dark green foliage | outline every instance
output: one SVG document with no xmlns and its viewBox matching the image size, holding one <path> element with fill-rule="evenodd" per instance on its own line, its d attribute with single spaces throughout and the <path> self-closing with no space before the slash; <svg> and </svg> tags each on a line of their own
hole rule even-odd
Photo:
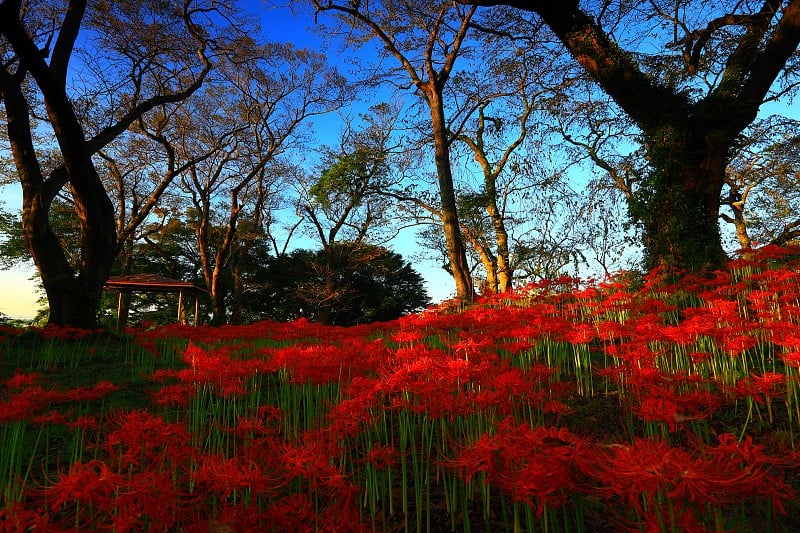
<svg viewBox="0 0 800 533">
<path fill-rule="evenodd" d="M 301 317 L 334 325 L 346 326 L 377 321 L 387 321 L 422 309 L 430 303 L 422 278 L 399 254 L 378 246 L 362 244 L 340 243 L 319 251 L 297 250 L 288 255 L 270 258 L 263 273 L 266 283 L 257 291 L 250 291 L 245 307 L 262 309 L 266 319 L 289 320 Z"/>
</svg>

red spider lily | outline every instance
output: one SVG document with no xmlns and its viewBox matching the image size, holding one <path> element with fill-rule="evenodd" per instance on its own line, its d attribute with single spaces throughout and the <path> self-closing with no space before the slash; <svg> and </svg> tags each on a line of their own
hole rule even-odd
<svg viewBox="0 0 800 533">
<path fill-rule="evenodd" d="M 41 379 L 41 374 L 36 372 L 24 373 L 18 369 L 15 372 L 14 376 L 5 381 L 5 386 L 11 389 L 20 389 L 38 384 Z"/>
<path fill-rule="evenodd" d="M 30 420 L 37 417 L 39 412 L 48 408 L 51 404 L 58 403 L 81 401 L 88 401 L 103 398 L 120 388 L 106 381 L 102 381 L 93 387 L 82 387 L 62 392 L 50 389 L 45 389 L 37 385 L 24 388 L 11 395 L 7 401 L 0 403 L 0 422 Z M 56 420 L 55 414 L 52 412 L 37 419 L 39 423 L 64 423 L 63 419 Z"/>
<path fill-rule="evenodd" d="M 191 401 L 194 397 L 197 389 L 197 385 L 193 383 L 178 383 L 180 384 L 166 385 L 155 391 L 150 393 L 156 404 L 163 406 L 167 406 L 184 408 L 188 407 Z"/>
<path fill-rule="evenodd" d="M 50 403 L 59 401 L 61 395 L 56 391 L 43 389 L 39 386 L 29 387 L 11 395 L 8 400 L 0 403 L 0 422 L 7 422 L 27 420 L 36 413 L 48 407 Z"/>
<path fill-rule="evenodd" d="M 234 503 L 223 501 L 219 510 L 213 520 L 199 521 L 186 530 L 201 533 L 215 532 L 219 533 L 232 532 L 249 532 L 278 531 L 278 525 L 271 520 L 267 512 L 260 511 L 258 507 L 241 503 Z"/>
<path fill-rule="evenodd" d="M 496 485 L 515 500 L 535 507 L 537 516 L 541 516 L 545 507 L 557 508 L 565 504 L 570 494 L 584 490 L 579 468 L 580 458 L 586 452 L 587 442 L 563 428 L 532 428 L 527 425 L 516 425 L 509 419 L 499 425 L 497 435 L 484 435 L 473 444 L 459 450 L 454 460 L 446 462 L 468 483 L 479 472 L 484 472 L 488 483 Z"/>
<path fill-rule="evenodd" d="M 701 351 L 691 351 L 689 355 L 692 363 L 696 365 L 710 360 L 711 354 L 707 352 Z"/>
<path fill-rule="evenodd" d="M 617 496 L 642 514 L 664 505 L 656 498 L 659 494 L 669 499 L 672 510 L 670 516 L 679 517 L 683 514 L 703 509 L 707 505 L 734 504 L 748 498 L 767 497 L 778 512 L 785 515 L 784 503 L 795 498 L 795 491 L 786 481 L 781 467 L 790 463 L 764 455 L 762 447 L 754 446 L 749 438 L 740 444 L 733 435 L 722 435 L 718 447 L 702 447 L 695 456 L 685 449 L 671 447 L 661 440 L 637 439 L 630 445 L 612 445 L 603 450 L 597 450 L 595 459 L 587 465 L 587 472 L 602 484 L 597 493 L 607 498 Z M 798 464 L 796 459 L 790 462 L 794 469 Z"/>
<path fill-rule="evenodd" d="M 96 331 L 64 326 L 60 326 L 53 324 L 48 324 L 41 329 L 41 333 L 44 338 L 64 340 L 80 340 L 93 334 Z"/>
<path fill-rule="evenodd" d="M 759 402 L 763 403 L 764 398 L 770 398 L 779 397 L 785 394 L 787 378 L 785 374 L 771 372 L 767 372 L 762 375 L 751 374 L 751 377 L 740 379 L 734 389 L 737 395 L 744 397 L 749 396 Z"/>
<path fill-rule="evenodd" d="M 787 351 L 800 350 L 800 328 L 795 324 L 782 322 L 784 323 L 771 325 L 772 341 L 776 345 L 784 347 Z"/>
<path fill-rule="evenodd" d="M 711 298 L 705 301 L 708 310 L 708 314 L 715 319 L 714 323 L 730 326 L 738 324 L 741 319 L 739 308 L 739 302 L 733 300 L 729 300 L 721 298 Z"/>
<path fill-rule="evenodd" d="M 709 468 L 711 463 L 710 459 L 697 460 L 684 450 L 671 447 L 663 441 L 637 438 L 631 445 L 612 445 L 603 450 L 596 450 L 596 458 L 586 465 L 592 476 L 603 485 L 598 489 L 598 493 L 608 498 L 615 496 L 621 497 L 627 504 L 641 513 L 658 505 L 658 495 L 662 494 L 671 499 L 673 505 L 680 509 L 684 498 L 691 504 L 700 506 L 718 501 L 718 489 L 708 475 L 713 470 Z M 676 510 L 676 515 L 682 514 Z"/>
<path fill-rule="evenodd" d="M 360 490 L 352 484 L 339 489 L 336 494 L 320 515 L 318 522 L 315 528 L 317 531 L 333 533 L 372 533 L 371 529 L 361 524 L 361 513 L 358 504 L 358 494 Z"/>
<path fill-rule="evenodd" d="M 115 502 L 115 508 L 110 519 L 111 525 L 114 531 L 141 531 L 147 522 L 157 524 L 159 528 L 168 529 L 173 527 L 179 518 L 182 507 L 188 506 L 190 502 L 181 501 L 188 496 L 175 490 L 171 472 L 167 471 L 162 472 L 146 471 L 132 474 L 118 492 Z"/>
<path fill-rule="evenodd" d="M 702 336 L 711 336 L 716 331 L 717 327 L 716 321 L 709 316 L 709 309 L 705 307 L 689 308 L 683 310 L 684 318 L 677 327 L 681 332 L 677 335 L 684 335 L 695 338 Z"/>
<path fill-rule="evenodd" d="M 67 426 L 73 428 L 78 428 L 84 430 L 95 430 L 99 429 L 99 424 L 96 417 L 92 415 L 84 415 L 77 417 L 74 421 L 70 421 L 66 423 Z"/>
<path fill-rule="evenodd" d="M 229 347 L 208 352 L 190 342 L 182 358 L 191 367 L 174 373 L 183 383 L 211 384 L 226 398 L 232 395 L 240 395 L 245 393 L 245 384 L 255 373 L 269 370 L 267 364 L 262 361 L 232 359 L 228 353 L 241 347 Z M 159 377 L 167 377 L 170 373 L 160 373 Z"/>
<path fill-rule="evenodd" d="M 115 496 L 119 487 L 125 483 L 124 478 L 110 470 L 106 464 L 99 460 L 91 460 L 86 463 L 79 461 L 71 465 L 67 473 L 59 473 L 56 481 L 42 491 L 46 501 L 52 509 L 60 509 L 70 504 L 78 502 L 99 511 L 107 512 L 113 509 L 115 505 Z"/>
<path fill-rule="evenodd" d="M 477 340 L 474 336 L 460 332 L 458 342 L 450 346 L 456 356 L 462 356 L 466 359 L 476 356 L 488 347 L 493 346 L 493 340 L 488 337 L 483 337 Z"/>
<path fill-rule="evenodd" d="M 679 415 L 677 404 L 669 400 L 663 398 L 647 397 L 634 409 L 646 422 L 663 422 L 667 423 L 670 431 L 675 431 L 677 422 L 684 419 Z"/>
<path fill-rule="evenodd" d="M 384 372 L 381 382 L 381 390 L 386 394 L 399 395 L 404 399 L 399 405 L 415 412 L 425 412 L 433 418 L 466 414 L 472 411 L 468 404 L 468 397 L 462 393 L 475 378 L 488 370 L 488 365 L 478 365 L 474 362 L 452 356 L 440 351 L 417 346 L 413 349 L 402 349 L 397 352 L 398 357 Z"/>
<path fill-rule="evenodd" d="M 288 533 L 306 533 L 312 528 L 316 521 L 316 516 L 313 503 L 307 494 L 292 494 L 281 498 L 267 509 L 265 513 L 266 522 L 271 525 L 274 530 L 281 531 Z"/>
<path fill-rule="evenodd" d="M 426 334 L 420 329 L 413 329 L 411 330 L 405 330 L 394 333 L 391 337 L 392 340 L 400 344 L 407 344 L 412 345 L 423 340 Z"/>
<path fill-rule="evenodd" d="M 30 421 L 35 424 L 40 425 L 50 424 L 61 425 L 68 425 L 69 421 L 66 415 L 55 410 L 51 410 L 46 413 L 31 417 Z"/>
<path fill-rule="evenodd" d="M 377 469 L 391 468 L 398 464 L 400 453 L 394 446 L 388 445 L 382 445 L 376 442 L 373 446 L 367 453 L 364 459 L 365 461 L 370 463 Z"/>
<path fill-rule="evenodd" d="M 265 420 L 269 420 L 278 422 L 282 420 L 283 416 L 280 408 L 276 406 L 270 405 L 264 405 L 259 407 L 257 412 L 259 417 L 263 417 Z"/>
<path fill-rule="evenodd" d="M 64 401 L 71 401 L 76 402 L 97 400 L 106 397 L 120 389 L 120 387 L 108 381 L 103 380 L 91 387 L 81 387 L 69 390 L 61 394 Z"/>
<path fill-rule="evenodd" d="M 751 334 L 732 328 L 720 328 L 716 337 L 716 341 L 729 355 L 734 356 L 740 355 L 744 352 L 753 348 L 757 345 L 758 339 Z"/>
<path fill-rule="evenodd" d="M 378 339 L 369 343 L 361 342 L 351 342 L 341 346 L 332 345 L 298 346 L 292 346 L 268 351 L 271 358 L 270 368 L 274 369 L 283 368 L 290 370 L 292 383 L 303 384 L 308 382 L 319 385 L 341 382 L 342 376 L 360 375 L 373 366 L 375 361 L 386 351 L 382 340 Z"/>
<path fill-rule="evenodd" d="M 796 491 L 787 480 L 787 474 L 793 476 L 800 466 L 800 456 L 796 453 L 775 457 L 766 454 L 764 446 L 753 444 L 752 437 L 748 436 L 741 442 L 732 434 L 719 435 L 719 446 L 705 448 L 704 452 L 713 458 L 714 466 L 711 478 L 726 500 L 736 502 L 742 498 L 767 497 L 778 513 L 786 515 L 785 503 L 796 500 Z"/>
<path fill-rule="evenodd" d="M 21 502 L 6 502 L 5 506 L 0 509 L 0 531 L 7 533 L 13 533 L 25 531 L 33 531 L 51 533 L 68 531 L 65 529 L 51 525 L 51 517 L 48 511 L 44 509 L 26 509 Z"/>
<path fill-rule="evenodd" d="M 563 339 L 572 344 L 587 344 L 597 337 L 597 332 L 593 324 L 579 323 L 580 324 L 575 324 L 568 330 L 563 333 Z"/>
<path fill-rule="evenodd" d="M 626 334 L 627 329 L 620 322 L 612 320 L 607 321 L 601 321 L 597 323 L 598 338 L 602 341 L 607 343 L 617 341 L 623 338 Z"/>
<path fill-rule="evenodd" d="M 796 368 L 800 368 L 800 351 L 795 351 L 791 352 L 782 353 L 780 356 L 782 360 L 787 366 Z"/>
<path fill-rule="evenodd" d="M 675 432 L 682 423 L 689 421 L 694 421 L 709 418 L 722 404 L 722 398 L 708 391 L 695 391 L 685 392 L 661 386 L 649 386 L 637 389 L 632 393 L 633 398 L 640 398 L 639 402 L 632 405 L 632 411 L 642 417 L 645 422 L 662 422 L 667 424 L 670 431 Z M 678 382 L 671 385 L 679 385 Z"/>
<path fill-rule="evenodd" d="M 168 423 L 161 417 L 142 410 L 128 412 L 112 413 L 109 417 L 111 424 L 117 427 L 108 432 L 104 448 L 124 467 L 141 467 L 149 465 L 162 465 L 164 461 L 180 463 L 191 457 L 194 453 L 190 445 L 192 441 L 185 425 L 180 423 Z"/>
<path fill-rule="evenodd" d="M 286 480 L 301 478 L 305 480 L 311 490 L 332 491 L 336 491 L 349 485 L 340 469 L 331 466 L 330 453 L 331 445 L 323 434 L 307 432 L 303 443 L 297 446 L 293 446 L 286 444 L 282 446 L 279 452 L 279 459 L 285 471 Z"/>
<path fill-rule="evenodd" d="M 372 410 L 377 404 L 377 394 L 369 393 L 357 395 L 353 398 L 341 400 L 339 403 L 332 407 L 328 414 L 329 426 L 329 430 L 340 438 L 348 436 L 354 436 L 370 426 L 372 422 L 377 416 Z"/>
<path fill-rule="evenodd" d="M 197 457 L 197 468 L 193 475 L 193 479 L 200 489 L 207 493 L 218 495 L 221 500 L 226 500 L 235 492 L 248 491 L 254 496 L 275 496 L 288 480 L 279 469 L 272 465 L 263 465 L 256 461 L 236 456 L 229 458 L 219 455 L 205 455 Z"/>
<path fill-rule="evenodd" d="M 536 343 L 528 339 L 513 338 L 515 339 L 497 341 L 495 348 L 499 351 L 504 351 L 514 355 L 529 350 Z"/>
</svg>

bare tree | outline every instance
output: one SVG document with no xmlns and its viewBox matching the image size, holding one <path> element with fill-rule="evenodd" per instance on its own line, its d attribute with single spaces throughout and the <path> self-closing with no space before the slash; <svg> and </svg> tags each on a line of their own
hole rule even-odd
<svg viewBox="0 0 800 533">
<path fill-rule="evenodd" d="M 360 44 L 376 38 L 381 44 L 381 53 L 389 56 L 400 66 L 400 71 L 427 107 L 430 114 L 430 133 L 433 141 L 441 220 L 443 227 L 451 270 L 455 280 L 457 297 L 466 300 L 473 299 L 474 290 L 458 219 L 455 190 L 450 155 L 451 139 L 449 135 L 444 93 L 458 58 L 464 53 L 464 43 L 476 7 L 463 8 L 449 1 L 429 0 L 422 2 L 411 0 L 387 2 L 363 2 L 355 1 L 338 3 L 324 0 L 312 0 L 318 12 L 335 12 L 341 14 L 340 21 L 347 27 L 342 31 Z M 391 79 L 396 79 L 397 71 L 386 69 L 382 74 Z"/>
<path fill-rule="evenodd" d="M 0 2 L 0 52 L 3 56 L 0 71 L 0 94 L 6 111 L 6 133 L 23 193 L 22 220 L 24 239 L 43 282 L 50 309 L 49 324 L 95 327 L 100 292 L 109 274 L 118 244 L 113 205 L 95 166 L 94 156 L 142 117 L 161 105 L 184 101 L 199 88 L 212 67 L 208 43 L 213 36 L 211 14 L 224 15 L 221 3 L 196 1 L 148 3 L 130 2 L 91 4 L 84 0 L 72 0 L 59 9 L 50 3 L 27 4 L 20 1 Z M 56 197 L 65 187 L 80 222 L 80 265 L 75 269 L 66 256 L 63 243 L 50 224 L 47 216 Z M 50 163 L 43 157 L 34 132 L 45 123 L 52 130 L 57 158 Z M 90 86 L 83 94 L 78 79 Z M 92 28 L 90 33 L 80 33 L 82 27 Z"/>
<path fill-rule="evenodd" d="M 182 181 L 198 217 L 196 233 L 203 274 L 212 296 L 215 323 L 227 322 L 226 295 L 222 285 L 222 279 L 233 253 L 238 237 L 238 223 L 241 216 L 249 209 L 251 219 L 258 224 L 264 205 L 282 177 L 268 170 L 302 135 L 302 126 L 311 117 L 341 107 L 347 92 L 347 86 L 339 75 L 327 65 L 322 55 L 280 44 L 257 45 L 243 43 L 238 53 L 241 59 L 225 68 L 225 81 L 208 94 L 201 108 L 191 111 L 186 121 L 204 120 L 201 145 L 214 145 L 224 131 L 235 131 L 226 146 L 215 155 L 190 166 Z M 212 248 L 212 233 L 216 225 L 224 228 L 218 242 Z M 215 219 L 220 210 L 225 210 L 226 214 Z"/>
</svg>

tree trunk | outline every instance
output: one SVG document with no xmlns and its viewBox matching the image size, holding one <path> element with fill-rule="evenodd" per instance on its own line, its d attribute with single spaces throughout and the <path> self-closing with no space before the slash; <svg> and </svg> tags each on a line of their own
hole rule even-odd
<svg viewBox="0 0 800 533">
<path fill-rule="evenodd" d="M 115 241 L 114 219 L 110 201 L 97 195 L 97 186 L 104 192 L 98 176 L 89 158 L 73 157 L 70 165 L 58 167 L 45 181 L 38 161 L 32 138 L 28 103 L 19 87 L 3 73 L 0 82 L 6 112 L 8 137 L 23 193 L 22 218 L 23 237 L 40 275 L 49 304 L 48 324 L 92 329 L 97 326 L 96 313 L 103 285 L 108 277 L 113 256 L 106 253 L 109 244 Z M 54 197 L 68 180 L 73 181 L 74 200 L 81 224 L 81 246 L 89 247 L 83 252 L 80 275 L 76 275 L 63 250 L 61 242 L 49 226 L 49 210 Z M 78 140 L 68 147 L 73 150 L 82 148 L 75 143 L 83 140 L 83 134 L 76 122 Z M 99 220 L 105 221 L 105 227 L 95 231 L 90 227 Z M 80 169 L 82 174 L 71 177 Z"/>
<path fill-rule="evenodd" d="M 472 244 L 475 250 L 477 251 L 486 274 L 485 286 L 480 288 L 481 295 L 486 296 L 499 293 L 499 279 L 498 258 L 492 255 L 489 249 L 473 240 Z"/>
<path fill-rule="evenodd" d="M 120 293 L 118 308 L 118 323 L 121 327 L 126 325 L 129 317 L 131 303 L 133 293 L 130 291 L 124 291 Z M 132 275 L 133 251 L 133 242 L 132 238 L 127 238 L 123 244 L 122 248 L 123 252 L 121 256 L 122 264 L 121 275 Z"/>
<path fill-rule="evenodd" d="M 233 284 L 233 292 L 232 297 L 230 318 L 229 323 L 233 325 L 239 325 L 243 323 L 243 313 L 242 302 L 244 295 L 244 280 L 238 256 L 236 259 L 231 261 L 230 268 Z"/>
<path fill-rule="evenodd" d="M 722 248 L 719 227 L 720 198 L 724 182 L 728 143 L 712 146 L 701 137 L 692 133 L 689 127 L 680 129 L 669 125 L 655 132 L 645 132 L 647 150 L 652 166 L 651 172 L 636 195 L 630 199 L 631 215 L 642 224 L 645 252 L 645 268 L 650 269 L 662 266 L 670 270 L 707 271 L 721 267 L 729 259 Z M 707 127 L 693 130 L 707 132 Z"/>
<path fill-rule="evenodd" d="M 474 299 L 475 292 L 464 245 L 457 213 L 457 207 L 451 166 L 448 134 L 441 94 L 433 86 L 434 82 L 430 81 L 419 87 L 426 92 L 431 114 L 436 166 L 441 204 L 441 214 L 449 261 L 456 286 L 456 295 L 458 299 L 468 301 Z"/>
<path fill-rule="evenodd" d="M 497 292 L 503 293 L 512 290 L 513 269 L 510 262 L 510 254 L 508 242 L 508 233 L 506 228 L 504 219 L 497 205 L 497 195 L 493 180 L 486 179 L 488 203 L 486 209 L 494 228 L 496 243 L 496 272 Z"/>
<path fill-rule="evenodd" d="M 212 303 L 213 320 L 211 322 L 212 325 L 221 325 L 218 306 L 218 296 L 222 302 L 222 307 L 224 311 L 224 301 L 219 294 L 220 290 L 218 286 L 219 280 L 218 265 L 212 265 L 212 257 L 210 247 L 211 230 L 210 215 L 211 204 L 209 199 L 205 194 L 202 198 L 195 202 L 195 207 L 199 215 L 195 232 L 201 269 L 204 281 L 210 292 Z M 190 169 L 194 173 L 194 168 Z"/>
<path fill-rule="evenodd" d="M 212 324 L 215 325 L 224 325 L 227 321 L 226 313 L 225 292 L 224 288 L 222 286 L 222 266 L 219 262 L 214 265 L 210 286 L 212 299 L 214 318 Z"/>
</svg>

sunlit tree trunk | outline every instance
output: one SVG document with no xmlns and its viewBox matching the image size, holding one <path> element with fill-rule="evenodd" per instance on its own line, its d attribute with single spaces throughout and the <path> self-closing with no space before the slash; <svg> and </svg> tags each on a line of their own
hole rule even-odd
<svg viewBox="0 0 800 533">
<path fill-rule="evenodd" d="M 441 94 L 441 89 L 434 88 L 434 82 L 430 81 L 419 86 L 425 93 L 430 107 L 435 153 L 435 161 L 439 186 L 440 203 L 441 207 L 440 211 L 451 270 L 456 286 L 456 294 L 459 299 L 470 300 L 474 297 L 474 287 L 467 259 L 458 218 L 457 208 L 450 156 L 449 141 Z"/>
</svg>

